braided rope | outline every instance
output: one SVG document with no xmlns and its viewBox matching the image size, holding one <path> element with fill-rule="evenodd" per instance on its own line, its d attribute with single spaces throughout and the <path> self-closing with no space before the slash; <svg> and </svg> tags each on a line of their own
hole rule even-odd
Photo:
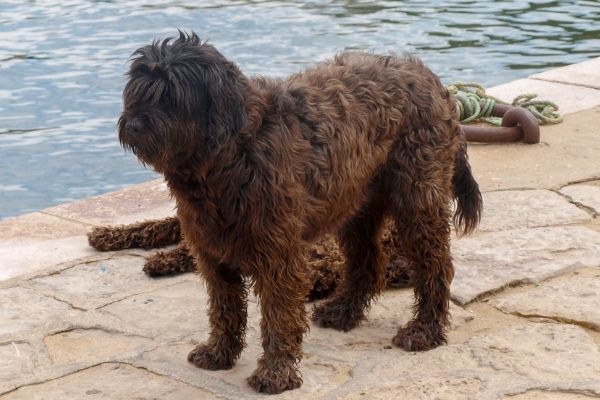
<svg viewBox="0 0 600 400">
<path fill-rule="evenodd" d="M 492 116 L 491 113 L 496 103 L 501 104 L 509 104 L 493 96 L 487 94 L 485 89 L 482 85 L 472 82 L 456 82 L 447 86 L 448 91 L 455 97 L 456 104 L 457 116 L 461 123 L 465 124 L 473 122 L 484 121 L 497 126 L 501 125 L 502 118 Z M 511 104 L 517 107 L 523 107 L 532 113 L 538 120 L 541 125 L 548 124 L 554 124 L 562 122 L 562 118 L 558 112 L 558 106 L 551 101 L 533 100 L 538 96 L 534 94 L 523 94 L 515 98 Z"/>
<path fill-rule="evenodd" d="M 528 109 L 540 122 L 540 124 L 555 124 L 563 121 L 558 112 L 558 106 L 554 103 L 550 101 L 532 100 L 538 96 L 534 94 L 523 94 L 515 98 L 512 103 L 513 106 L 518 106 Z"/>
</svg>

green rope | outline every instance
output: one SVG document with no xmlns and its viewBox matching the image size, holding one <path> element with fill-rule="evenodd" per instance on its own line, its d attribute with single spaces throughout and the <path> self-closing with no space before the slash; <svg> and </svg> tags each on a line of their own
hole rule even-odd
<svg viewBox="0 0 600 400">
<path fill-rule="evenodd" d="M 482 85 L 471 82 L 456 82 L 447 86 L 448 91 L 455 97 L 457 114 L 457 118 L 464 124 L 483 121 L 500 127 L 502 119 L 491 115 L 492 110 L 495 104 L 509 104 L 488 94 Z M 548 124 L 554 124 L 562 122 L 557 105 L 550 101 L 533 100 L 538 96 L 534 94 L 523 94 L 515 98 L 511 104 L 517 107 L 522 107 L 530 111 L 538 120 L 541 125 Z"/>
<path fill-rule="evenodd" d="M 518 106 L 528 109 L 540 122 L 540 124 L 555 124 L 563 121 L 558 112 L 558 105 L 550 101 L 532 100 L 538 96 L 534 94 L 523 94 L 515 98 L 512 103 L 513 106 Z"/>
</svg>

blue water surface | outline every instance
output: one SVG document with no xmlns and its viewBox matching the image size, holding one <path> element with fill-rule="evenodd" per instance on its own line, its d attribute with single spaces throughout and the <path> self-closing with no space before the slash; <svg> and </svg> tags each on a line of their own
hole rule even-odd
<svg viewBox="0 0 600 400">
<path fill-rule="evenodd" d="M 216 45 L 221 52 L 239 64 L 245 73 L 282 76 L 330 56 L 343 48 L 372 50 L 378 52 L 411 52 L 421 57 L 445 82 L 474 80 L 489 86 L 505 82 L 553 67 L 574 63 L 600 55 L 600 1 L 522 1 L 518 0 L 492 1 L 386 1 L 356 0 L 332 1 L 236 1 L 218 0 L 196 1 L 100 1 L 82 0 L 52 1 L 0 0 L 0 218 L 36 210 L 55 204 L 110 191 L 155 177 L 154 173 L 141 167 L 133 156 L 122 151 L 116 138 L 116 123 L 121 107 L 121 94 L 129 57 L 133 50 L 158 38 L 177 35 L 177 29 L 193 30 Z"/>
</svg>

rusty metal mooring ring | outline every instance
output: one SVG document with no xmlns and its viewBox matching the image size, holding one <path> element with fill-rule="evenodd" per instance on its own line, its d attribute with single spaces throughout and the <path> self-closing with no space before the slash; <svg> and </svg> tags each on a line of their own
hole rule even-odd
<svg viewBox="0 0 600 400">
<path fill-rule="evenodd" d="M 502 122 L 501 127 L 495 128 L 476 126 L 461 125 L 461 132 L 468 142 L 494 143 L 501 143 L 521 141 L 530 144 L 539 143 L 540 137 L 539 123 L 533 114 L 524 108 L 520 107 L 515 107 L 504 104 L 496 104 L 492 111 L 492 115 L 502 118 Z"/>
</svg>

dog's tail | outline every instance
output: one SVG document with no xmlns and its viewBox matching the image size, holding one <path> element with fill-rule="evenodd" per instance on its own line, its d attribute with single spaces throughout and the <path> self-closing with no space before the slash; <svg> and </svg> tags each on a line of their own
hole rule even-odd
<svg viewBox="0 0 600 400">
<path fill-rule="evenodd" d="M 462 142 L 455 161 L 455 170 L 453 180 L 453 184 L 454 196 L 457 203 L 457 207 L 453 218 L 453 222 L 460 235 L 467 234 L 474 230 L 480 222 L 483 205 L 483 202 L 479 187 L 472 175 L 471 168 L 468 160 L 466 143 Z"/>
<path fill-rule="evenodd" d="M 159 220 L 151 220 L 123 226 L 109 226 L 95 227 L 92 231 L 88 233 L 88 241 L 90 245 L 100 251 L 107 251 L 120 250 L 132 248 L 140 248 L 149 249 L 167 246 L 177 243 L 181 240 L 181 231 L 179 220 L 175 217 L 170 217 Z"/>
</svg>

